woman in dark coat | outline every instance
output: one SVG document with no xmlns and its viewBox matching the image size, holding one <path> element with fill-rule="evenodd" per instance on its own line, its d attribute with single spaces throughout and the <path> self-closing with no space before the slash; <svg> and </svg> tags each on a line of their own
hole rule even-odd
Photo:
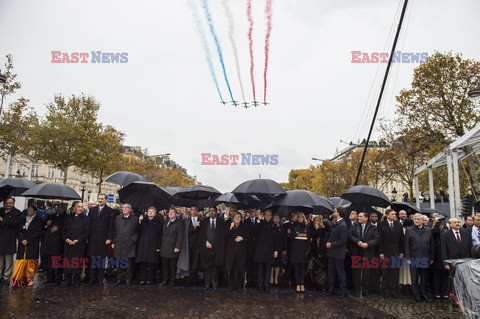
<svg viewBox="0 0 480 319">
<path fill-rule="evenodd" d="M 147 212 L 147 217 L 140 216 L 139 221 L 140 234 L 138 240 L 136 262 L 140 264 L 140 284 L 143 285 L 145 284 L 150 285 L 153 279 L 156 264 L 159 262 L 159 256 L 163 227 L 163 220 L 158 217 L 156 209 L 154 207 L 150 207 Z"/>
<path fill-rule="evenodd" d="M 243 287 L 244 274 L 246 270 L 246 264 L 247 244 L 249 235 L 247 227 L 242 220 L 242 216 L 240 212 L 236 212 L 232 219 L 234 220 L 227 224 L 226 225 L 227 229 L 226 231 L 225 268 L 228 274 L 229 284 L 229 291 L 233 291 L 235 289 L 241 291 Z"/>
<path fill-rule="evenodd" d="M 269 292 L 270 290 L 269 285 L 272 266 L 276 257 L 278 257 L 280 250 L 278 240 L 278 227 L 273 222 L 273 218 L 271 210 L 266 210 L 264 214 L 264 219 L 258 219 L 254 227 L 255 236 L 257 241 L 255 250 L 254 259 L 258 266 L 258 283 L 257 281 L 259 291 L 264 291 Z"/>
<path fill-rule="evenodd" d="M 297 292 L 305 292 L 305 280 L 306 264 L 307 264 L 309 255 L 311 238 L 308 230 L 308 226 L 307 221 L 303 213 L 299 213 L 297 216 L 297 221 L 293 225 L 292 230 L 290 233 L 291 243 L 290 261 L 294 267 L 295 274 L 296 288 Z"/>
<path fill-rule="evenodd" d="M 278 277 L 280 272 L 280 268 L 282 264 L 282 252 L 286 250 L 286 236 L 284 236 L 284 230 L 280 223 L 281 219 L 279 215 L 275 214 L 273 217 L 273 222 L 276 227 L 275 230 L 275 234 L 277 242 L 278 250 L 277 258 L 276 256 L 272 265 L 271 272 L 270 281 L 270 285 L 278 286 Z"/>
<path fill-rule="evenodd" d="M 63 256 L 64 244 L 62 237 L 62 232 L 66 216 L 67 216 L 65 212 L 67 208 L 66 203 L 62 203 L 57 206 L 55 213 L 49 214 L 47 217 L 46 223 L 44 228 L 45 232 L 41 247 L 42 248 L 42 252 L 46 257 L 46 283 L 60 283 L 62 272 L 63 274 L 62 268 L 52 268 L 52 257 L 57 258 Z"/>
<path fill-rule="evenodd" d="M 82 269 L 81 258 L 86 258 L 86 241 L 90 232 L 90 221 L 88 217 L 83 214 L 83 203 L 77 202 L 73 208 L 73 212 L 69 216 L 65 218 L 65 223 L 62 232 L 62 237 L 65 243 L 64 250 L 64 257 L 70 266 L 64 268 L 65 278 L 65 285 L 69 286 L 73 284 L 78 287 L 80 286 L 80 276 Z M 67 266 L 65 262 L 63 266 Z"/>
<path fill-rule="evenodd" d="M 432 286 L 432 291 L 436 298 L 439 299 L 443 296 L 447 296 L 448 281 L 448 277 L 449 271 L 444 268 L 442 255 L 441 244 L 441 237 L 442 233 L 449 230 L 445 226 L 444 221 L 435 219 L 431 232 L 432 234 L 434 245 L 434 261 L 432 267 L 433 276 L 430 282 Z"/>
<path fill-rule="evenodd" d="M 29 286 L 33 286 L 35 273 L 37 272 L 38 268 L 39 250 L 39 246 L 43 233 L 43 220 L 36 215 L 37 209 L 35 205 L 30 205 L 27 210 L 27 215 L 21 222 L 17 238 L 18 238 L 17 259 L 12 277 L 12 287 L 19 286 L 26 284 Z"/>
</svg>

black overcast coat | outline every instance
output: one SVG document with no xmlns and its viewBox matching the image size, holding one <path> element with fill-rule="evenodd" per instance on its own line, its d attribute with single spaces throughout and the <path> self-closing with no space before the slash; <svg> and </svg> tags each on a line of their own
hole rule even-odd
<svg viewBox="0 0 480 319">
<path fill-rule="evenodd" d="M 24 218 L 21 223 L 18 234 L 18 238 L 17 259 L 33 259 L 35 260 L 39 258 L 39 246 L 43 233 L 43 219 L 35 215 L 28 228 L 29 229 L 25 229 L 26 218 Z M 20 242 L 23 240 L 27 240 L 27 245 L 25 246 Z"/>
<path fill-rule="evenodd" d="M 224 226 L 227 228 L 225 238 L 226 242 L 225 249 L 225 267 L 226 271 L 245 272 L 246 270 L 247 247 L 249 238 L 248 230 L 246 225 L 244 222 L 240 222 L 239 226 L 230 230 L 231 222 Z M 238 235 L 244 239 L 240 242 L 236 242 L 235 239 Z"/>
<path fill-rule="evenodd" d="M 16 248 L 17 229 L 22 221 L 21 216 L 21 211 L 14 207 L 7 213 L 5 213 L 5 209 L 3 206 L 0 210 L 0 217 L 4 218 L 0 223 L 0 255 L 7 254 L 15 254 Z"/>
<path fill-rule="evenodd" d="M 274 252 L 276 251 L 280 254 L 280 243 L 279 237 L 280 229 L 273 223 L 273 219 L 268 222 L 264 220 L 259 221 L 253 229 L 256 239 L 256 245 L 254 257 L 254 262 L 273 264 L 274 260 Z"/>
<path fill-rule="evenodd" d="M 82 258 L 86 257 L 86 241 L 88 238 L 90 231 L 90 222 L 89 218 L 82 213 L 77 216 L 73 214 L 68 215 L 65 219 L 65 224 L 62 231 L 62 237 L 65 243 L 64 248 L 64 257 L 69 259 L 70 263 L 72 258 Z M 77 268 L 66 268 L 65 271 L 67 273 L 81 273 L 83 269 L 79 267 Z M 78 240 L 78 243 L 74 245 L 70 245 L 66 243 L 67 239 L 73 240 Z"/>
<path fill-rule="evenodd" d="M 158 263 L 160 253 L 156 251 L 161 249 L 161 243 L 163 228 L 163 224 L 162 219 L 156 216 L 151 220 L 147 217 L 144 218 L 139 227 L 140 231 L 138 241 L 136 257 L 136 262 Z"/>
<path fill-rule="evenodd" d="M 62 238 L 62 232 L 65 222 L 66 217 L 67 217 L 66 213 L 61 214 L 57 213 L 54 213 L 47 215 L 47 223 L 50 219 L 52 225 L 46 225 L 44 237 L 42 241 L 42 253 L 49 256 L 60 256 L 63 254 L 64 246 L 64 242 Z M 51 229 L 54 225 L 58 228 L 55 232 L 51 232 Z"/>
<path fill-rule="evenodd" d="M 113 241 L 113 230 L 114 224 L 113 209 L 105 205 L 101 210 L 99 215 L 99 206 L 92 207 L 89 211 L 90 227 L 90 234 L 88 239 L 87 256 L 100 256 L 105 257 L 108 253 L 108 245 L 106 245 L 106 239 Z"/>
</svg>

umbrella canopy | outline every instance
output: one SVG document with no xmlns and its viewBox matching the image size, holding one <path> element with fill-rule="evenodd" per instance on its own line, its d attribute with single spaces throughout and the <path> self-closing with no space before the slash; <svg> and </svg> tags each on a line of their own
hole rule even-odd
<svg viewBox="0 0 480 319">
<path fill-rule="evenodd" d="M 184 187 L 179 190 L 170 198 L 170 202 L 175 205 L 180 206 L 186 207 L 190 206 L 195 205 L 201 208 L 213 205 L 215 205 L 214 200 L 218 196 L 222 194 L 213 187 L 204 185 L 193 185 Z"/>
<path fill-rule="evenodd" d="M 36 185 L 36 184 L 29 180 L 18 178 L 7 178 L 0 181 L 0 200 L 2 200 L 9 196 L 20 196 L 23 192 Z"/>
<path fill-rule="evenodd" d="M 408 213 L 406 214 L 409 215 L 415 213 L 421 213 L 421 210 L 415 206 L 407 202 L 398 202 L 395 201 L 391 202 L 391 207 L 396 211 L 404 210 Z"/>
<path fill-rule="evenodd" d="M 80 200 L 82 199 L 76 191 L 72 188 L 68 186 L 63 184 L 46 183 L 42 183 L 32 187 L 23 193 L 22 192 L 21 196 L 26 197 L 32 197 L 46 199 L 52 199 L 75 200 Z"/>
<path fill-rule="evenodd" d="M 371 206 L 386 207 L 390 206 L 390 202 L 388 198 L 384 193 L 377 189 L 373 187 L 364 185 L 358 185 L 350 188 L 342 194 L 341 198 L 345 199 L 353 203 L 357 204 L 361 204 Z"/>
<path fill-rule="evenodd" d="M 317 213 L 332 212 L 334 211 L 334 207 L 331 201 L 324 197 L 318 195 L 310 191 L 304 190 L 291 190 L 286 192 L 286 195 L 282 195 L 277 197 L 268 207 L 273 207 L 271 208 L 277 209 L 281 207 L 286 207 L 291 208 L 287 211 L 299 211 L 307 213 L 311 213 L 315 211 Z M 285 214 L 285 208 L 280 212 Z"/>
<path fill-rule="evenodd" d="M 124 171 L 120 171 L 112 174 L 108 176 L 104 179 L 104 182 L 107 182 L 123 186 L 125 186 L 133 182 L 138 181 L 145 182 L 147 181 L 145 177 L 139 174 L 131 172 Z"/>
<path fill-rule="evenodd" d="M 131 204 L 133 209 L 138 212 L 142 212 L 147 211 L 148 208 L 152 206 L 159 210 L 168 208 L 170 205 L 168 199 L 170 195 L 154 183 L 150 182 L 141 182 L 137 181 L 129 184 L 118 191 L 119 197 L 121 203 L 127 203 Z"/>
<path fill-rule="evenodd" d="M 270 195 L 277 196 L 282 194 L 286 194 L 286 191 L 276 182 L 272 180 L 268 179 L 253 179 L 242 183 L 235 188 L 231 193 L 238 194 L 263 195 Z"/>
<path fill-rule="evenodd" d="M 362 211 L 370 214 L 371 213 L 377 213 L 379 220 L 383 215 L 383 213 L 376 209 L 371 206 L 362 204 L 353 204 L 348 207 L 347 208 L 347 212 L 349 215 L 352 211 L 356 211 L 358 213 L 362 212 Z"/>
<path fill-rule="evenodd" d="M 253 195 L 236 195 L 232 193 L 228 192 L 221 195 L 216 198 L 215 201 L 218 204 L 222 203 L 229 204 L 235 204 L 236 206 L 247 207 L 259 207 L 261 204 L 260 200 L 257 196 Z"/>
<path fill-rule="evenodd" d="M 340 197 L 330 197 L 330 201 L 332 202 L 335 207 L 342 207 L 346 208 L 350 206 L 351 204 L 351 202 Z"/>
<path fill-rule="evenodd" d="M 171 196 L 172 196 L 178 192 L 178 191 L 182 189 L 182 187 L 170 187 L 164 186 L 166 187 L 159 187 L 166 192 Z"/>
</svg>

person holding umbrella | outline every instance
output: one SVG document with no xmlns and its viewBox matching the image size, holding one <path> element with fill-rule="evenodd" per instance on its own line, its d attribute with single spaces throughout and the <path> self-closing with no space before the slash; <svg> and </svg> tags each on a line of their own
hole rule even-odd
<svg viewBox="0 0 480 319">
<path fill-rule="evenodd" d="M 12 287 L 19 286 L 26 284 L 29 286 L 33 286 L 34 282 L 34 276 L 38 269 L 39 249 L 40 240 L 43 234 L 43 221 L 41 217 L 37 216 L 37 207 L 34 205 L 30 205 L 27 209 L 27 216 L 22 220 L 18 234 L 18 239 L 17 260 L 12 277 Z"/>
<path fill-rule="evenodd" d="M 145 219 L 142 214 L 139 218 L 139 223 L 140 233 L 137 247 L 136 262 L 140 264 L 140 285 L 150 285 L 153 280 L 155 266 L 159 260 L 159 255 L 161 244 L 163 225 L 163 219 L 157 216 L 157 211 L 155 207 L 149 207 L 147 211 L 147 216 Z"/>
<path fill-rule="evenodd" d="M 83 214 L 84 208 L 82 202 L 77 202 L 73 208 L 73 212 L 69 216 L 65 218 L 65 225 L 62 230 L 62 236 L 65 243 L 64 250 L 64 258 L 68 260 L 71 264 L 74 258 L 84 258 L 86 254 L 86 244 L 90 231 L 90 221 L 88 217 Z M 65 274 L 65 286 L 75 285 L 76 287 L 80 287 L 80 275 L 82 271 L 81 267 L 72 268 L 66 268 L 64 272 Z"/>
<path fill-rule="evenodd" d="M 226 237 L 225 269 L 228 274 L 229 287 L 229 291 L 233 291 L 235 289 L 242 292 L 244 276 L 246 269 L 246 264 L 247 244 L 249 237 L 247 226 L 242 220 L 242 216 L 240 212 L 235 212 L 231 211 L 233 214 L 231 222 L 225 226 L 227 227 L 225 238 Z"/>
<path fill-rule="evenodd" d="M 294 270 L 295 274 L 296 290 L 297 293 L 301 292 L 305 292 L 305 279 L 306 265 L 308 261 L 310 251 L 311 239 L 308 226 L 308 221 L 303 213 L 297 213 L 297 221 L 293 225 L 290 235 L 291 240 L 291 244 L 290 261 L 293 265 Z"/>
<path fill-rule="evenodd" d="M 4 201 L 4 207 L 0 209 L 0 284 L 7 286 L 10 284 L 10 278 L 12 274 L 13 266 L 13 257 L 16 251 L 16 237 L 17 228 L 20 224 L 22 220 L 21 217 L 21 211 L 15 208 L 15 199 L 12 197 L 7 197 Z"/>
<path fill-rule="evenodd" d="M 168 212 L 168 219 L 164 224 L 160 251 L 160 255 L 162 258 L 162 263 L 163 281 L 160 285 L 167 284 L 169 288 L 173 287 L 176 276 L 176 271 L 179 255 L 183 245 L 185 228 L 183 222 L 177 218 L 177 210 L 173 207 L 171 207 Z"/>
<path fill-rule="evenodd" d="M 45 256 L 46 264 L 46 284 L 53 283 L 60 283 L 63 272 L 63 268 L 52 268 L 52 258 L 59 256 L 63 256 L 64 244 L 62 237 L 62 230 L 65 223 L 67 204 L 65 203 L 60 203 L 57 207 L 54 213 L 47 215 L 47 219 L 44 228 L 45 232 L 41 247 L 42 248 L 42 252 Z"/>
</svg>

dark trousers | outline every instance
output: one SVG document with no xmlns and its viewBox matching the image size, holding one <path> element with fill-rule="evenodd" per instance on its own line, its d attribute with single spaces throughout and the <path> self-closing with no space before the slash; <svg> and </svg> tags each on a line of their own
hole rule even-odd
<svg viewBox="0 0 480 319">
<path fill-rule="evenodd" d="M 236 272 L 232 270 L 228 273 L 229 288 L 234 289 L 238 289 L 238 290 L 243 288 L 244 280 L 244 272 Z"/>
<path fill-rule="evenodd" d="M 165 283 L 173 284 L 175 280 L 176 276 L 176 270 L 177 266 L 178 258 L 164 258 L 166 257 L 162 258 L 162 268 L 163 276 Z"/>
<path fill-rule="evenodd" d="M 189 283 L 193 284 L 193 285 L 197 286 L 199 280 L 198 270 L 196 269 L 194 269 L 194 263 L 196 251 L 196 249 L 195 247 L 191 247 L 189 248 L 190 254 L 189 253 L 190 267 L 190 274 Z"/>
<path fill-rule="evenodd" d="M 272 264 L 270 263 L 264 263 L 258 262 L 257 265 L 257 284 L 259 288 L 265 288 L 265 289 L 269 288 L 269 284 L 271 273 L 271 268 Z"/>
<path fill-rule="evenodd" d="M 370 269 L 369 282 L 369 291 L 372 293 L 379 293 L 380 291 L 380 284 L 381 280 L 382 270 L 381 268 L 372 268 L 374 269 Z"/>
<path fill-rule="evenodd" d="M 428 281 L 429 273 L 429 269 L 427 268 L 420 268 L 412 267 L 410 269 L 412 285 L 412 291 L 415 296 L 426 295 L 426 286 Z"/>
<path fill-rule="evenodd" d="M 91 256 L 90 255 L 88 265 L 88 269 L 85 269 L 87 275 L 87 270 L 88 272 L 88 277 L 90 281 L 98 281 L 99 283 L 103 283 L 103 280 L 105 276 L 105 260 L 106 256 L 102 257 L 101 261 L 101 265 L 102 266 L 93 268 L 92 265 L 92 258 L 96 258 Z"/>
<path fill-rule="evenodd" d="M 394 295 L 398 295 L 399 285 L 399 268 L 391 268 L 392 261 L 390 257 L 388 264 L 388 268 L 384 268 L 380 270 L 382 270 L 382 292 L 385 293 L 390 293 Z"/>
<path fill-rule="evenodd" d="M 62 277 L 63 272 L 63 268 L 52 268 L 52 258 L 53 256 L 46 255 L 45 259 L 44 260 L 45 264 L 46 276 L 47 282 L 60 282 Z"/>
<path fill-rule="evenodd" d="M 204 270 L 205 282 L 205 287 L 209 287 L 210 285 L 211 284 L 213 288 L 217 288 L 218 284 L 219 271 L 218 266 L 214 265 L 212 265 Z"/>
<path fill-rule="evenodd" d="M 293 263 L 292 265 L 294 266 L 295 278 L 296 285 L 305 285 L 305 277 L 306 267 L 306 263 Z"/>
<path fill-rule="evenodd" d="M 360 293 L 361 288 L 364 294 L 368 293 L 369 291 L 370 278 L 372 269 L 366 268 L 353 268 L 352 271 L 352 277 L 353 287 L 356 293 Z"/>
<path fill-rule="evenodd" d="M 151 263 L 144 262 L 140 263 L 140 281 L 143 282 L 152 282 L 153 280 L 156 263 Z"/>
<path fill-rule="evenodd" d="M 349 289 L 353 287 L 353 279 L 352 268 L 352 257 L 350 253 L 347 253 L 345 259 L 345 269 L 347 284 L 347 288 L 349 288 Z"/>
<path fill-rule="evenodd" d="M 65 280 L 67 284 L 71 284 L 78 287 L 79 285 L 80 287 L 80 273 L 65 273 Z"/>
<path fill-rule="evenodd" d="M 433 272 L 433 294 L 437 296 L 446 296 L 447 294 L 449 271 L 444 269 L 434 269 Z"/>
<path fill-rule="evenodd" d="M 125 268 L 119 268 L 117 272 L 117 277 L 116 275 L 117 282 L 119 282 L 123 280 L 129 281 L 131 282 L 133 278 L 134 258 L 135 259 L 133 256 L 132 258 L 128 258 L 128 266 Z"/>
<path fill-rule="evenodd" d="M 255 286 L 256 276 L 256 270 L 255 263 L 253 260 L 253 255 L 248 257 L 247 258 L 246 268 L 247 284 L 248 286 L 253 287 Z"/>
<path fill-rule="evenodd" d="M 329 291 L 334 291 L 335 285 L 335 280 L 338 275 L 339 283 L 339 292 L 343 294 L 346 293 L 346 277 L 344 265 L 344 259 L 338 259 L 330 257 L 328 259 L 328 271 L 329 287 Z"/>
</svg>

